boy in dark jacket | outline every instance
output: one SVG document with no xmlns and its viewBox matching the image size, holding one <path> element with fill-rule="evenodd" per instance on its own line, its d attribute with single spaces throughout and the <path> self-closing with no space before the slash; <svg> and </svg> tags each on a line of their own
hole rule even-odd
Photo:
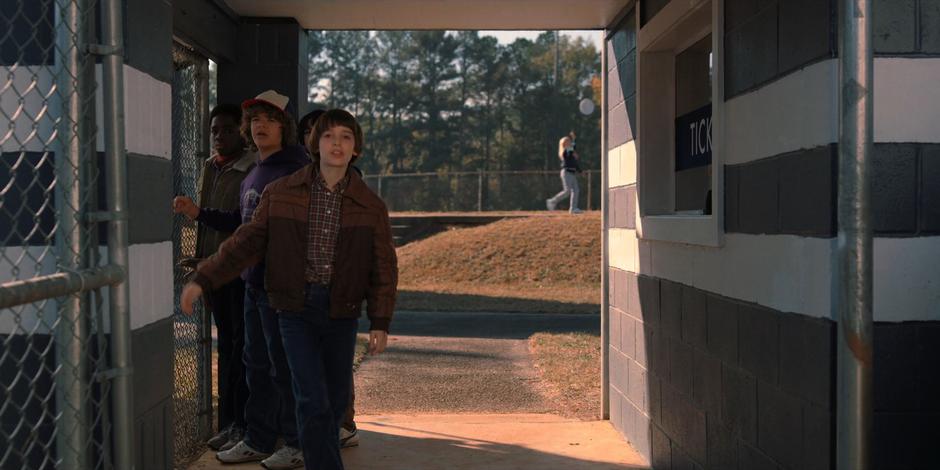
<svg viewBox="0 0 940 470">
<path fill-rule="evenodd" d="M 236 279 L 207 294 L 210 298 L 209 305 L 218 335 L 218 368 L 217 381 L 219 394 L 218 407 L 219 432 L 207 442 L 210 448 L 217 450 L 227 445 L 231 437 L 237 437 L 231 445 L 239 439 L 246 425 L 244 411 L 248 393 L 242 359 L 244 344 L 244 323 L 243 319 L 244 283 L 241 279 Z M 229 211 L 238 210 L 241 183 L 255 164 L 255 155 L 247 150 L 239 130 L 242 112 L 236 104 L 219 104 L 210 113 L 210 132 L 212 140 L 212 155 L 204 163 L 197 183 L 196 194 L 199 205 Z M 218 230 L 205 224 L 198 224 L 196 232 L 196 244 L 194 256 L 198 259 L 209 257 L 235 229 Z M 174 210 L 178 213 L 192 201 L 187 197 L 177 197 L 174 201 Z"/>
<path fill-rule="evenodd" d="M 317 142 L 313 164 L 268 186 L 251 222 L 240 227 L 215 255 L 200 264 L 194 281 L 186 285 L 181 296 L 181 306 L 184 312 L 191 312 L 193 303 L 203 292 L 223 283 L 254 262 L 264 259 L 272 269 L 265 270 L 265 284 L 272 307 L 278 311 L 280 329 L 292 376 L 297 408 L 297 422 L 306 468 L 310 470 L 340 470 L 344 467 L 339 453 L 338 430 L 349 396 L 349 386 L 357 326 L 362 304 L 366 300 L 370 327 L 369 354 L 378 354 L 384 350 L 397 292 L 397 262 L 386 205 L 348 165 L 362 152 L 362 131 L 355 118 L 346 111 L 333 109 L 317 120 L 311 142 Z"/>
<path fill-rule="evenodd" d="M 219 452 L 216 458 L 225 463 L 238 463 L 262 460 L 265 467 L 271 470 L 298 468 L 303 465 L 295 418 L 295 406 L 288 363 L 281 340 L 278 318 L 269 302 L 264 280 L 266 267 L 262 261 L 245 265 L 241 275 L 246 284 L 244 316 L 245 331 L 244 360 L 249 394 L 245 408 L 247 427 L 244 436 L 238 436 L 230 447 Z M 258 154 L 257 165 L 242 182 L 240 211 L 227 211 L 205 208 L 187 208 L 197 221 L 213 227 L 234 231 L 241 225 L 250 221 L 261 199 L 261 195 L 268 184 L 301 168 L 310 162 L 302 146 L 296 145 L 296 128 L 293 120 L 286 110 L 288 98 L 270 90 L 242 103 L 244 114 L 240 131 Z M 278 436 L 284 437 L 285 445 L 279 449 L 275 448 Z"/>
</svg>

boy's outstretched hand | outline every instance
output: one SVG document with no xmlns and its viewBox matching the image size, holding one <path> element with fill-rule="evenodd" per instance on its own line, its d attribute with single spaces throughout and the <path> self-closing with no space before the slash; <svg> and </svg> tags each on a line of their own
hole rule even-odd
<svg viewBox="0 0 940 470">
<path fill-rule="evenodd" d="M 183 213 L 188 219 L 193 220 L 200 214 L 200 208 L 194 203 L 192 199 L 186 196 L 177 196 L 173 199 L 172 206 L 174 213 Z"/>
<path fill-rule="evenodd" d="M 386 331 L 380 330 L 370 330 L 370 334 L 368 350 L 369 355 L 376 355 L 384 351 L 386 347 L 388 335 Z"/>
<path fill-rule="evenodd" d="M 180 305 L 183 312 L 187 315 L 192 315 L 193 311 L 193 306 L 195 302 L 203 293 L 202 288 L 197 284 L 193 282 L 185 284 L 180 297 Z"/>
</svg>

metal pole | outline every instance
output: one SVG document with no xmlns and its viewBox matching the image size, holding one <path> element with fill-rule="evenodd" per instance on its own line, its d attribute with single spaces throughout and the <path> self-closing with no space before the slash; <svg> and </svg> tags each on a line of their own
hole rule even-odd
<svg viewBox="0 0 940 470">
<path fill-rule="evenodd" d="M 0 310 L 60 296 L 71 296 L 117 283 L 125 278 L 123 269 L 112 265 L 105 266 L 67 273 L 59 273 L 0 284 Z"/>
<path fill-rule="evenodd" d="M 80 270 L 83 266 L 82 258 L 84 232 L 81 225 L 82 193 L 81 157 L 83 148 L 82 115 L 85 58 L 83 48 L 87 40 L 82 19 L 86 9 L 83 0 L 64 0 L 57 5 L 56 37 L 58 56 L 56 62 L 57 87 L 63 111 L 58 123 L 60 136 L 56 159 L 56 204 L 58 224 L 56 235 L 57 268 L 67 272 Z M 55 345 L 57 369 L 55 373 L 56 393 L 56 469 L 83 469 L 87 467 L 88 429 L 87 409 L 83 396 L 88 383 L 85 343 L 88 332 L 83 316 L 84 294 L 74 293 L 59 301 L 59 315 L 55 325 Z"/>
<path fill-rule="evenodd" d="M 837 426 L 837 468 L 841 470 L 870 470 L 873 403 L 872 398 L 872 297 L 872 234 L 870 200 L 870 166 L 873 136 L 873 80 L 871 0 L 840 0 L 840 110 L 838 216 L 839 224 L 836 253 L 836 284 L 838 292 L 833 296 L 839 325 L 838 345 Z"/>
<path fill-rule="evenodd" d="M 483 171 L 479 169 L 478 174 L 478 184 L 477 205 L 478 211 L 482 212 L 483 208 Z"/>
<path fill-rule="evenodd" d="M 605 35 L 603 50 L 601 54 L 602 68 L 602 101 L 601 112 L 602 116 L 601 129 L 601 202 L 602 230 L 601 288 L 600 310 L 601 322 L 601 419 L 610 420 L 610 398 L 609 347 L 610 342 L 609 331 L 609 290 L 609 237 L 608 233 L 609 225 L 607 206 L 609 204 L 608 197 L 608 156 L 607 133 L 608 117 L 607 72 L 608 68 L 607 59 L 608 42 Z"/>
<path fill-rule="evenodd" d="M 204 371 L 200 375 L 202 382 L 201 388 L 202 394 L 201 399 L 204 419 L 200 421 L 202 425 L 202 436 L 206 437 L 213 434 L 212 384 L 213 380 L 211 363 L 212 351 L 211 313 L 207 309 L 202 309 L 201 326 L 202 340 L 200 346 L 202 355 L 198 366 Z M 209 141 L 206 130 L 210 128 L 208 99 L 209 93 L 209 80 L 208 59 L 192 54 L 194 59 L 196 90 L 196 104 L 199 121 L 197 131 L 198 157 L 196 161 L 201 162 L 208 158 L 210 153 Z"/>
<path fill-rule="evenodd" d="M 108 207 L 115 216 L 108 223 L 108 249 L 109 263 L 128 270 L 127 194 L 125 145 L 124 136 L 125 126 L 123 106 L 123 13 L 121 0 L 102 0 L 102 38 L 106 45 L 111 47 L 114 53 L 106 55 L 103 59 L 103 119 L 105 130 L 106 164 L 106 183 Z M 118 469 L 134 470 L 133 445 L 134 439 L 133 416 L 133 385 L 132 381 L 129 287 L 127 280 L 109 289 L 111 336 L 111 366 L 117 373 L 112 384 L 113 400 L 114 466 Z"/>
</svg>

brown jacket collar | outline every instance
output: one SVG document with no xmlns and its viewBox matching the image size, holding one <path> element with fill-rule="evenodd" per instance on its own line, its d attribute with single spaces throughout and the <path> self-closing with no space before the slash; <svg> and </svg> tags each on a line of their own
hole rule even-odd
<svg viewBox="0 0 940 470">
<path fill-rule="evenodd" d="M 349 178 L 349 182 L 347 187 L 343 193 L 343 197 L 348 197 L 358 204 L 367 207 L 371 206 L 369 198 L 370 191 L 357 171 L 348 169 L 347 174 Z M 285 182 L 287 187 L 309 186 L 313 183 L 315 163 L 310 163 L 301 169 L 288 176 Z"/>
</svg>

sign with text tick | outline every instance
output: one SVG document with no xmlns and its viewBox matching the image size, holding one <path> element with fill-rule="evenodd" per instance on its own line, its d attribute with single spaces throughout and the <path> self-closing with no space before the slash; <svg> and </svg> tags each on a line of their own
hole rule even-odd
<svg viewBox="0 0 940 470">
<path fill-rule="evenodd" d="M 711 113 L 711 103 L 696 110 L 676 118 L 676 152 L 675 171 L 679 171 L 709 165 L 712 159 L 711 132 Z"/>
</svg>

